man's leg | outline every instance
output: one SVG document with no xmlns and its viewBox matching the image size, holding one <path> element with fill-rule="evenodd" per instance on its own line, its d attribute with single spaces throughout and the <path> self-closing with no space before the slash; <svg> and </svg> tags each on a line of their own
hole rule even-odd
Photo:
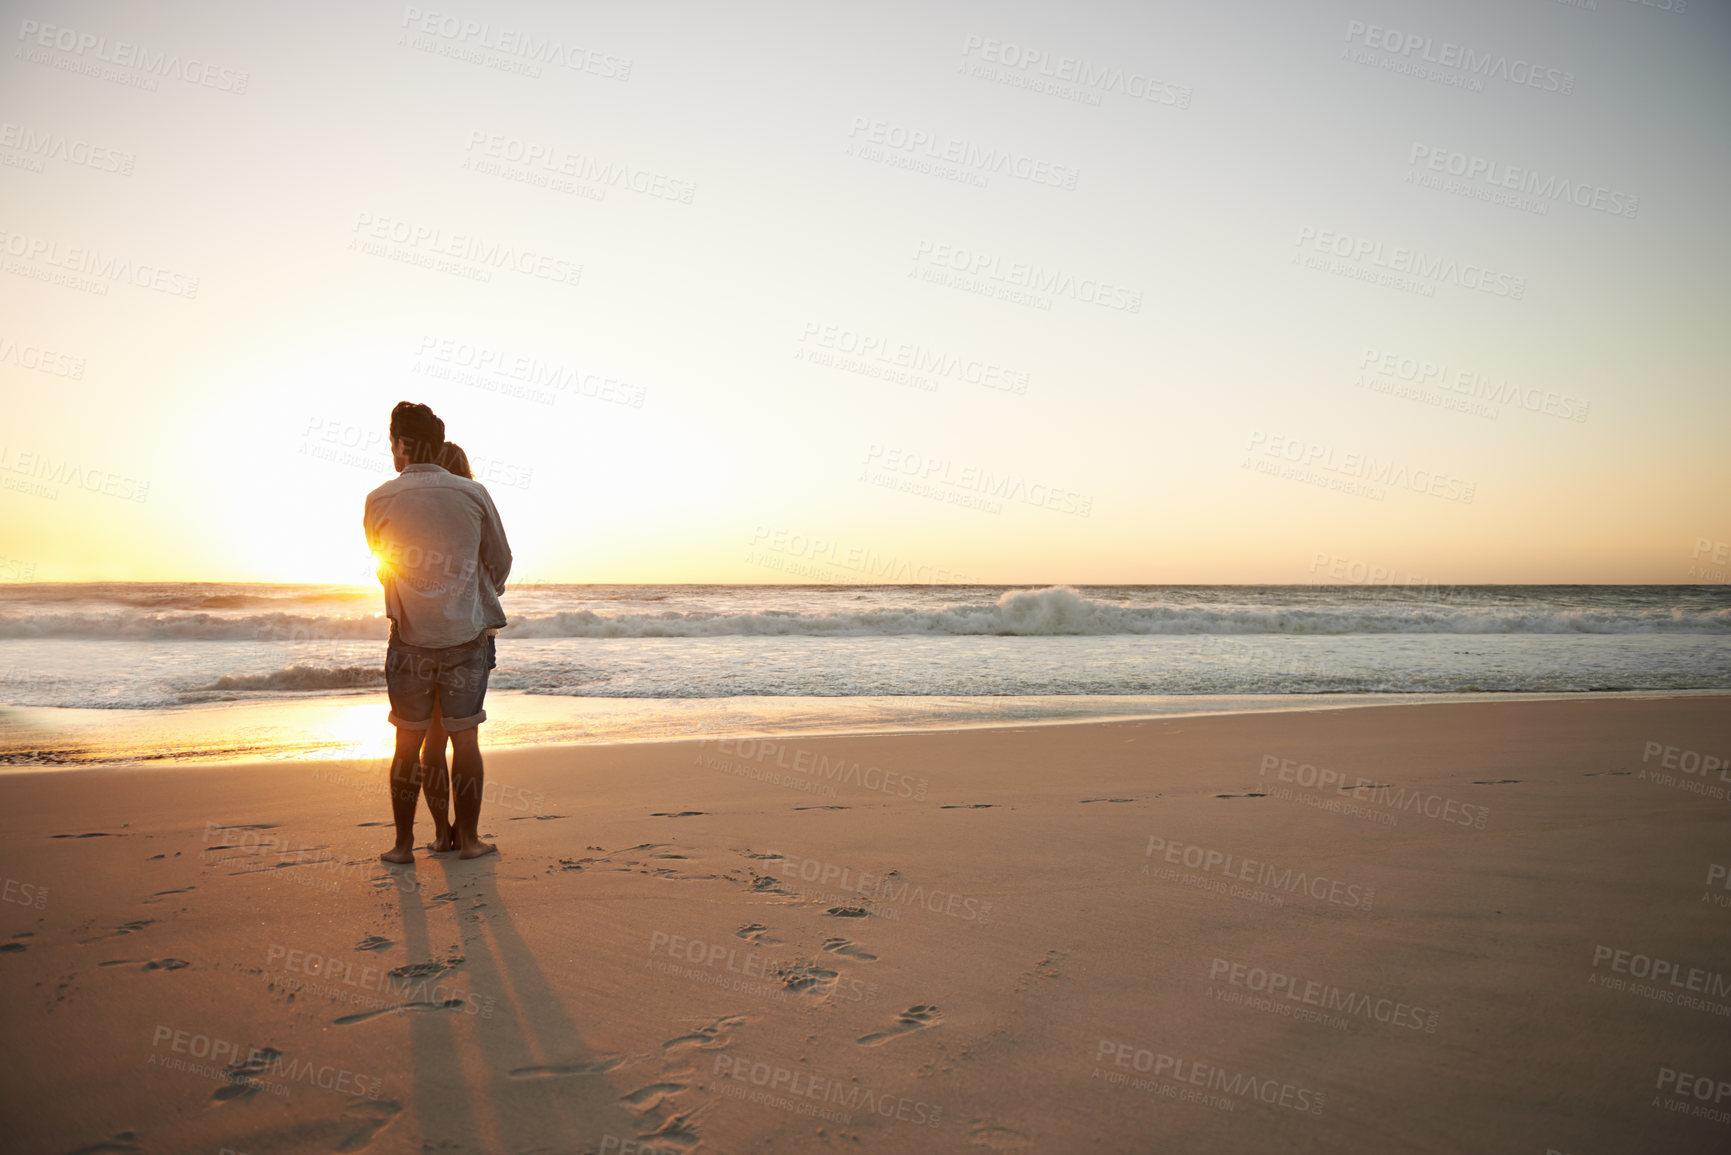
<svg viewBox="0 0 1731 1155">
<path fill-rule="evenodd" d="M 477 725 L 451 732 L 453 751 L 451 770 L 455 807 L 454 830 L 461 858 L 472 858 L 495 852 L 496 846 L 480 841 L 478 827 L 484 781 L 483 763 L 478 741 L 479 733 Z"/>
<path fill-rule="evenodd" d="M 434 825 L 434 839 L 429 848 L 436 852 L 444 852 L 457 849 L 457 843 L 452 830 L 450 816 L 450 783 L 445 751 L 448 736 L 441 723 L 439 708 L 435 705 L 432 723 L 420 748 L 420 760 L 424 794 Z"/>
<path fill-rule="evenodd" d="M 438 662 L 427 658 L 427 652 L 399 642 L 394 624 L 387 648 L 385 667 L 387 694 L 391 709 L 387 719 L 396 729 L 396 745 L 391 767 L 390 788 L 396 839 L 393 849 L 380 856 L 386 863 L 403 864 L 412 863 L 413 820 L 418 798 L 421 773 L 419 753 L 436 701 Z"/>
<path fill-rule="evenodd" d="M 420 776 L 419 749 L 425 732 L 399 727 L 391 769 L 390 790 L 396 837 L 393 849 L 380 855 L 382 861 L 393 864 L 409 864 L 413 862 L 413 823 L 419 794 Z"/>
</svg>

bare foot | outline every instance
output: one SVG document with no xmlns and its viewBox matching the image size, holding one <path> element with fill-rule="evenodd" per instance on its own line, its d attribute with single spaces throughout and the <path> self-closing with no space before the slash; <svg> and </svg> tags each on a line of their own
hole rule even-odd
<svg viewBox="0 0 1731 1155">
<path fill-rule="evenodd" d="M 428 844 L 428 849 L 437 853 L 442 853 L 457 850 L 459 845 L 453 832 L 447 831 L 442 834 L 436 834 L 435 839 Z"/>
<path fill-rule="evenodd" d="M 463 859 L 470 859 L 497 852 L 497 846 L 477 839 L 461 849 L 459 856 Z"/>
<path fill-rule="evenodd" d="M 400 865 L 412 864 L 415 860 L 411 849 L 394 849 L 383 853 L 379 857 L 384 863 Z"/>
</svg>

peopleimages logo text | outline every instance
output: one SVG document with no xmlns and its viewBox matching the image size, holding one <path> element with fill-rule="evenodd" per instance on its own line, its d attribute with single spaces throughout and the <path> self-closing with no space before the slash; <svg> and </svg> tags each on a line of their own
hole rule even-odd
<svg viewBox="0 0 1731 1155">
<path fill-rule="evenodd" d="M 1078 169 L 1035 158 L 1008 148 L 990 147 L 925 128 L 914 128 L 865 116 L 854 116 L 849 131 L 850 139 L 933 160 L 946 161 L 978 172 L 1003 175 L 1069 190 L 1075 189 L 1079 174 Z"/>
<path fill-rule="evenodd" d="M 962 55 L 1005 67 L 1075 84 L 1083 89 L 1124 95 L 1135 99 L 1182 108 L 1189 108 L 1193 92 L 1188 86 L 1161 80 L 1146 74 L 1067 55 L 1053 56 L 1047 52 L 969 33 L 964 39 Z"/>
<path fill-rule="evenodd" d="M 480 21 L 406 5 L 400 25 L 409 32 L 438 37 L 455 44 L 489 50 L 538 64 L 556 64 L 568 69 L 622 82 L 629 80 L 633 60 L 507 26 L 495 27 L 490 21 Z"/>
<path fill-rule="evenodd" d="M 1176 1083 L 1208 1088 L 1228 1095 L 1309 1114 L 1322 1114 L 1326 1097 L 1321 1091 L 1228 1069 L 1211 1062 L 1171 1055 L 1154 1049 L 1108 1039 L 1099 1039 L 1096 1048 L 1096 1075 L 1106 1065 L 1147 1074 Z"/>
<path fill-rule="evenodd" d="M 122 68 L 132 68 L 151 75 L 176 78 L 195 85 L 245 95 L 250 76 L 247 72 L 219 66 L 175 53 L 152 49 L 125 41 L 110 42 L 107 37 L 26 19 L 21 21 L 17 39 L 29 45 L 52 49 Z"/>
<path fill-rule="evenodd" d="M 1731 995 L 1731 973 L 1714 971 L 1599 943 L 1595 944 L 1592 966 L 1596 969 L 1606 962 L 1610 971 L 1680 989 L 1686 992 L 1699 993 L 1721 998 Z"/>
<path fill-rule="evenodd" d="M 606 161 L 556 145 L 477 130 L 470 132 L 466 151 L 486 158 L 606 187 L 624 187 L 644 195 L 690 205 L 695 192 L 696 184 L 613 161 Z"/>
<path fill-rule="evenodd" d="M 1305 979 L 1241 962 L 1214 957 L 1210 961 L 1209 979 L 1266 996 L 1319 1007 L 1410 1030 L 1434 1034 L 1437 1028 L 1438 1012 L 1387 997 L 1381 997 L 1345 989 L 1331 983 Z"/>
<path fill-rule="evenodd" d="M 63 245 L 57 239 L 33 236 L 0 228 L 0 253 L 10 257 L 17 257 L 102 281 L 125 283 L 189 299 L 198 297 L 200 278 L 148 263 L 135 263 L 131 258 L 92 247 Z"/>
<path fill-rule="evenodd" d="M 982 923 L 988 920 L 991 904 L 977 898 L 937 889 L 930 890 L 890 874 L 856 871 L 849 867 L 791 854 L 781 854 L 777 867 L 782 876 L 826 887 L 835 887 L 839 892 L 867 897 L 879 902 L 904 906 L 917 906 L 930 912 Z"/>
<path fill-rule="evenodd" d="M 864 458 L 865 467 L 882 469 L 886 476 L 902 475 L 936 487 L 947 487 L 951 490 L 978 493 L 987 498 L 1018 502 L 1043 509 L 1086 517 L 1091 513 L 1093 495 L 1069 490 L 1065 487 L 1028 479 L 1016 474 L 997 474 L 976 464 L 959 465 L 950 458 L 923 454 L 918 451 L 872 443 Z"/>
<path fill-rule="evenodd" d="M 1405 464 L 1359 452 L 1338 452 L 1334 446 L 1253 429 L 1246 447 L 1248 453 L 1274 459 L 1282 459 L 1304 467 L 1330 472 L 1369 483 L 1471 504 L 1476 494 L 1476 483 L 1433 469 L 1411 469 Z"/>
<path fill-rule="evenodd" d="M 1450 41 L 1438 41 L 1431 37 L 1349 19 L 1345 39 L 1349 42 L 1397 56 L 1412 58 L 1486 79 L 1496 79 L 1566 95 L 1573 93 L 1575 76 L 1570 71 L 1540 66 L 1524 59 L 1511 60 L 1504 54 L 1478 50 Z"/>
<path fill-rule="evenodd" d="M 1380 241 L 1304 226 L 1299 231 L 1296 243 L 1301 247 L 1428 280 L 1455 284 L 1460 287 L 1516 300 L 1524 298 L 1526 278 L 1492 270 L 1471 262 L 1460 262 L 1453 258 L 1433 255 L 1402 246 L 1386 246 Z"/>
<path fill-rule="evenodd" d="M 134 154 L 95 144 L 80 138 L 8 122 L 0 123 L 0 147 L 16 150 L 32 158 L 56 160 L 101 171 L 131 175 L 136 161 Z"/>
<path fill-rule="evenodd" d="M 1167 863 L 1218 875 L 1224 878 L 1298 894 L 1365 911 L 1373 905 L 1374 889 L 1289 868 L 1281 869 L 1269 863 L 1240 857 L 1226 852 L 1151 835 L 1144 855 L 1152 860 L 1158 851 L 1160 859 Z"/>
<path fill-rule="evenodd" d="M 1080 302 L 1133 313 L 1140 313 L 1143 293 L 1089 278 L 1079 278 L 1067 271 L 1016 261 L 1007 261 L 994 254 L 945 243 L 922 240 L 917 243 L 914 264 L 949 270 L 1043 293 L 1069 297 Z"/>
<path fill-rule="evenodd" d="M 1575 206 L 1633 219 L 1638 211 L 1640 198 L 1626 192 L 1539 171 L 1528 167 L 1512 165 L 1478 155 L 1415 142 L 1409 150 L 1408 164 L 1470 181 L 1526 193 L 1548 201 L 1565 200 Z"/>
<path fill-rule="evenodd" d="M 503 268 L 556 283 L 574 285 L 580 284 L 584 265 L 482 237 L 477 234 L 450 232 L 443 228 L 362 212 L 357 217 L 349 247 L 360 248 L 359 241 L 376 240 L 437 256 L 448 257 L 495 269 Z"/>
</svg>

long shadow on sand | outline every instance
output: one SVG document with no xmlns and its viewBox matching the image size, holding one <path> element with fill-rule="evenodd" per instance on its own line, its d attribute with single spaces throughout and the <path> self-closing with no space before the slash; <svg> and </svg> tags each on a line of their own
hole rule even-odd
<svg viewBox="0 0 1731 1155">
<path fill-rule="evenodd" d="M 481 1008 L 477 1014 L 462 1008 L 412 1016 L 415 1125 L 424 1144 L 450 1143 L 476 1150 L 591 1149 L 609 1135 L 628 1139 L 638 1133 L 642 1120 L 624 1108 L 606 1074 L 621 1058 L 595 1055 L 566 1011 L 564 993 L 521 934 L 497 884 L 499 871 L 510 872 L 510 862 L 497 854 L 471 860 L 423 855 L 413 869 L 427 885 L 398 889 L 403 935 L 410 957 L 438 958 L 441 954 L 429 940 L 426 892 L 455 894 L 468 989 Z M 560 977 L 568 989 L 574 971 Z"/>
<path fill-rule="evenodd" d="M 413 1092 L 410 1096 L 417 1134 L 423 1145 L 440 1141 L 457 1144 L 460 1150 L 482 1148 L 469 1098 L 465 1093 L 458 1038 L 459 1024 L 450 1013 L 411 1014 L 409 1039 Z M 387 868 L 397 895 L 403 943 L 411 960 L 437 958 L 430 940 L 425 898 L 420 870 L 423 860 L 410 868 Z"/>
</svg>

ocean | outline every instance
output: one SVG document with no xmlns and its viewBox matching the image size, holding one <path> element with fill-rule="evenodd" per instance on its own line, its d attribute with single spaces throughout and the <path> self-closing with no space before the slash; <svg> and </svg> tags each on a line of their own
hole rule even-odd
<svg viewBox="0 0 1731 1155">
<path fill-rule="evenodd" d="M 954 586 L 536 585 L 508 588 L 483 740 L 490 745 L 1017 723 L 1499 695 L 1731 691 L 1731 586 Z M 387 629 L 379 587 L 199 583 L 11 584 L 0 587 L 0 765 L 39 766 L 248 758 L 378 756 L 389 747 L 381 666 Z"/>
</svg>

